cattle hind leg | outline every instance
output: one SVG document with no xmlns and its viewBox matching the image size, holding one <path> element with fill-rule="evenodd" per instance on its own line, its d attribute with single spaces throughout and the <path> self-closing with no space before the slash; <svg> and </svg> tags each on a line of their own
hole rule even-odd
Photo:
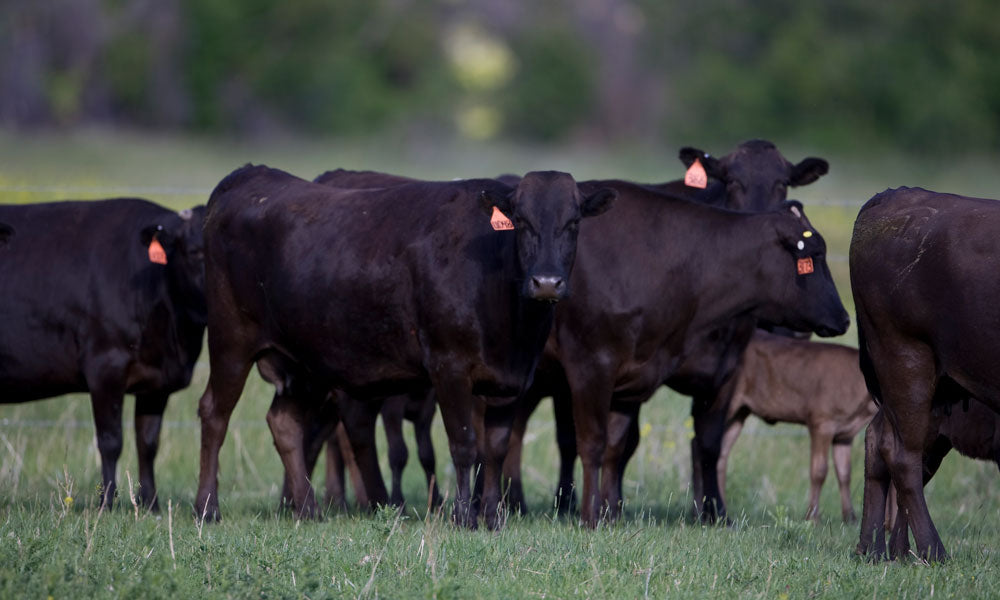
<svg viewBox="0 0 1000 600">
<path fill-rule="evenodd" d="M 859 542 L 856 549 L 857 554 L 874 559 L 884 558 L 886 554 L 885 523 L 886 519 L 885 515 L 887 503 L 890 496 L 890 478 L 887 466 L 879 448 L 879 441 L 884 433 L 884 418 L 881 410 L 870 423 L 865 434 L 865 464 L 863 508 Z"/>
<path fill-rule="evenodd" d="M 154 471 L 154 462 L 158 449 L 163 415 L 168 399 L 168 394 L 151 394 L 147 395 L 137 395 L 136 400 L 134 421 L 138 459 L 139 477 L 139 496 L 143 505 L 155 513 L 159 510 Z"/>
<path fill-rule="evenodd" d="M 900 516 L 904 515 L 912 532 L 918 555 L 928 560 L 942 560 L 946 558 L 946 551 L 930 516 L 923 491 L 923 455 L 931 417 L 931 406 L 938 380 L 933 351 L 926 345 L 911 341 L 906 342 L 884 350 L 885 361 L 873 360 L 883 394 L 880 426 L 876 429 L 869 427 L 869 434 L 874 434 L 875 448 L 870 448 L 866 437 L 866 471 L 869 450 L 875 450 L 882 458 L 897 492 Z M 883 523 L 886 491 L 882 486 L 874 502 L 869 502 L 869 479 L 866 472 L 866 488 L 861 543 L 868 529 L 876 529 Z M 869 510 L 876 510 L 877 518 L 868 518 Z"/>
<path fill-rule="evenodd" d="M 229 420 L 242 391 L 251 366 L 251 362 L 223 360 L 213 352 L 211 346 L 212 338 L 210 333 L 210 356 L 211 368 L 208 385 L 199 402 L 198 414 L 201 420 L 201 441 L 199 483 L 194 508 L 196 519 L 217 521 L 221 519 L 218 492 L 219 452 L 227 432 Z"/>
<path fill-rule="evenodd" d="M 306 468 L 306 453 L 303 445 L 305 430 L 303 426 L 305 414 L 297 399 L 283 394 L 276 394 L 267 415 L 267 422 L 271 431 L 275 446 L 285 467 L 287 481 L 290 486 L 293 507 L 297 516 L 304 518 L 314 518 L 319 515 L 313 489 Z"/>
</svg>

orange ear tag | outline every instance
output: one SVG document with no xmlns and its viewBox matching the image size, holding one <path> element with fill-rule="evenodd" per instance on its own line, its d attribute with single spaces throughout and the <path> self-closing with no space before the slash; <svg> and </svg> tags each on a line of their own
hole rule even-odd
<svg viewBox="0 0 1000 600">
<path fill-rule="evenodd" d="M 686 172 L 684 180 L 685 185 L 690 187 L 701 188 L 703 189 L 707 187 L 707 174 L 699 159 L 695 159 Z"/>
<path fill-rule="evenodd" d="M 803 275 L 815 272 L 812 259 L 813 258 L 809 257 L 807 258 L 802 258 L 798 259 L 797 264 L 797 271 L 798 275 Z"/>
<path fill-rule="evenodd" d="M 167 265 L 167 257 L 164 249 L 154 235 L 148 247 L 148 257 L 150 262 L 163 265 Z"/>
<path fill-rule="evenodd" d="M 514 228 L 512 221 L 505 216 L 499 209 L 498 207 L 494 206 L 490 222 L 493 229 L 498 231 L 505 230 L 513 230 Z"/>
</svg>

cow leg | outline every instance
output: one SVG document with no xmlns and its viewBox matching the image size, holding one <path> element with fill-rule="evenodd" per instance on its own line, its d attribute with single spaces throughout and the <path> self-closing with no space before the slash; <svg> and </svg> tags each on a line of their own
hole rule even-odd
<svg viewBox="0 0 1000 600">
<path fill-rule="evenodd" d="M 303 434 L 302 448 L 305 467 L 305 473 L 308 480 L 312 480 L 316 464 L 325 444 L 339 421 L 339 416 L 336 410 L 335 403 L 326 399 L 326 393 L 318 397 L 314 395 L 299 402 L 298 410 L 302 420 Z M 290 476 L 285 472 L 281 501 L 281 506 L 294 506 Z"/>
<path fill-rule="evenodd" d="M 856 550 L 858 554 L 877 559 L 884 557 L 886 552 L 885 529 L 885 517 L 886 505 L 889 500 L 890 478 L 888 468 L 879 448 L 880 440 L 885 433 L 884 413 L 880 410 L 869 424 L 865 434 L 865 482 L 863 498 L 863 508 L 859 543 Z"/>
<path fill-rule="evenodd" d="M 553 396 L 553 404 L 557 445 L 560 456 L 560 469 L 555 501 L 557 510 L 560 515 L 571 514 L 576 510 L 577 498 L 574 483 L 574 469 L 578 453 L 576 433 L 574 427 L 573 406 L 570 394 L 566 393 L 558 393 Z"/>
<path fill-rule="evenodd" d="M 743 428 L 745 421 L 745 416 L 738 416 L 728 424 L 723 435 L 717 466 L 717 476 L 719 492 L 719 496 L 725 504 L 725 490 L 728 461 L 728 457 Z"/>
<path fill-rule="evenodd" d="M 628 459 L 627 452 L 630 431 L 638 425 L 639 403 L 621 403 L 609 412 L 607 430 L 607 444 L 605 450 L 601 476 L 601 484 L 602 506 L 607 507 L 607 515 L 609 520 L 615 520 L 621 516 L 623 498 L 622 493 L 622 475 L 624 471 L 624 466 Z"/>
<path fill-rule="evenodd" d="M 442 503 L 436 477 L 436 460 L 432 438 L 432 430 L 433 418 L 436 411 L 436 401 L 431 394 L 426 394 L 421 409 L 413 421 L 415 438 L 419 460 L 424 471 L 427 483 L 428 495 L 431 507 L 436 507 Z"/>
<path fill-rule="evenodd" d="M 96 432 L 97 444 L 101 460 L 102 479 L 100 504 L 101 508 L 111 510 L 116 493 L 116 466 L 122 450 L 122 407 L 124 392 L 118 386 L 104 385 L 96 388 L 92 387 L 91 400 Z"/>
<path fill-rule="evenodd" d="M 892 479 L 897 489 L 900 510 L 912 531 L 918 554 L 926 560 L 943 560 L 947 558 L 947 554 L 930 516 L 923 491 L 923 445 L 930 417 L 930 403 L 931 391 L 926 398 L 926 403 L 917 402 L 912 410 L 907 410 L 905 417 L 897 418 L 895 426 L 897 437 L 893 440 L 888 440 L 883 436 L 882 447 Z"/>
<path fill-rule="evenodd" d="M 338 490 L 329 488 L 330 485 L 339 486 L 339 494 L 346 509 L 346 491 L 344 474 L 345 466 L 354 492 L 355 502 L 358 506 L 367 507 L 373 505 L 366 490 L 364 477 L 355 457 L 349 437 L 343 423 L 339 422 L 336 427 L 334 432 L 330 437 L 327 447 L 328 457 L 327 467 L 328 481 L 327 491 L 332 499 L 337 499 Z M 334 472 L 331 478 L 331 468 Z"/>
<path fill-rule="evenodd" d="M 392 480 L 392 490 L 390 498 L 390 503 L 395 506 L 401 506 L 404 501 L 402 491 L 402 474 L 408 459 L 408 450 L 403 435 L 402 424 L 407 396 L 396 395 L 388 398 L 384 401 L 381 413 L 381 417 L 387 440 L 389 462 Z"/>
<path fill-rule="evenodd" d="M 507 452 L 502 471 L 504 480 L 509 482 L 507 497 L 510 510 L 516 513 L 527 514 L 527 507 L 523 487 L 521 466 L 524 438 L 528 420 L 537 407 L 541 400 L 541 396 L 533 390 L 529 390 L 516 401 L 515 412 L 510 435 Z"/>
<path fill-rule="evenodd" d="M 908 520 L 905 511 L 898 510 L 898 499 L 893 492 L 890 499 L 890 505 L 893 505 L 893 520 L 888 520 L 892 533 L 890 539 L 889 554 L 891 558 L 896 559 L 907 556 L 910 552 Z M 923 487 L 927 485 L 938 469 L 943 459 L 952 448 L 951 441 L 940 435 L 933 443 L 929 444 L 923 455 Z"/>
<path fill-rule="evenodd" d="M 371 508 L 388 503 L 388 495 L 378 462 L 375 434 L 376 420 L 381 408 L 381 402 L 377 400 L 361 400 L 343 395 L 340 403 L 342 423 L 356 466 L 360 473 L 367 502 L 363 503 L 358 498 L 359 504 L 366 505 Z M 344 460 L 350 470 L 351 461 L 344 452 Z"/>
<path fill-rule="evenodd" d="M 218 494 L 219 452 L 226 435 L 231 414 L 243 390 L 252 362 L 248 357 L 243 361 L 239 349 L 225 347 L 225 342 L 219 332 L 212 331 L 210 326 L 209 337 L 210 371 L 208 384 L 199 402 L 198 412 L 201 422 L 201 440 L 199 481 L 194 510 L 196 518 L 216 521 L 221 519 Z"/>
<path fill-rule="evenodd" d="M 811 449 L 810 454 L 810 485 L 809 502 L 805 519 L 819 522 L 819 502 L 821 489 L 828 471 L 828 455 L 833 437 L 822 430 L 810 428 Z"/>
<path fill-rule="evenodd" d="M 845 523 L 852 523 L 856 521 L 856 515 L 853 508 L 850 493 L 851 465 L 851 438 L 844 442 L 838 442 L 835 440 L 833 444 L 833 461 L 838 482 L 841 499 L 842 511 L 842 516 Z"/>
<path fill-rule="evenodd" d="M 304 429 L 303 424 L 305 417 L 297 399 L 281 394 L 276 394 L 267 415 L 267 422 L 271 431 L 275 446 L 282 460 L 291 489 L 293 506 L 299 518 L 314 518 L 319 515 L 312 486 L 308 476 L 305 460 L 304 437 Z"/>
<path fill-rule="evenodd" d="M 624 498 L 622 487 L 624 478 L 624 473 L 628 463 L 635 453 L 638 447 L 640 439 L 640 432 L 638 414 L 638 410 L 636 416 L 632 419 L 629 427 L 626 433 L 622 455 L 618 465 L 618 479 L 619 497 Z"/>
<path fill-rule="evenodd" d="M 607 430 L 613 384 L 609 378 L 594 370 L 595 364 L 580 365 L 582 371 L 589 368 L 590 372 L 566 373 L 571 389 L 577 446 L 583 469 L 582 484 L 581 521 L 587 526 L 596 527 L 600 520 L 602 510 L 600 488 L 600 470 L 604 457 L 607 441 Z"/>
<path fill-rule="evenodd" d="M 726 508 L 720 492 L 718 477 L 718 463 L 725 426 L 726 408 L 712 399 L 698 399 L 693 400 L 692 409 L 695 436 L 691 442 L 699 447 L 696 453 L 701 463 L 692 467 L 700 470 L 702 490 L 700 496 L 702 503 L 700 515 L 701 522 L 715 522 L 719 520 L 726 520 Z"/>
<path fill-rule="evenodd" d="M 456 485 L 456 496 L 452 516 L 453 521 L 459 525 L 474 530 L 477 526 L 477 513 L 472 501 L 470 478 L 477 459 L 477 428 L 474 417 L 473 405 L 475 401 L 471 393 L 472 383 L 466 376 L 439 372 L 432 377 L 436 394 L 449 443 L 449 447 L 455 469 Z"/>
<path fill-rule="evenodd" d="M 168 398 L 168 394 L 141 394 L 136 396 L 136 401 L 134 423 L 136 439 L 140 486 L 139 495 L 143 505 L 155 513 L 159 511 L 154 472 L 154 461 L 158 450 L 162 419 Z"/>
<path fill-rule="evenodd" d="M 501 406 L 486 405 L 483 419 L 484 427 L 483 447 L 484 455 L 482 507 L 484 517 L 487 527 L 492 530 L 499 530 L 505 520 L 501 507 L 502 475 L 502 467 L 505 459 L 516 408 L 516 402 Z"/>
<path fill-rule="evenodd" d="M 324 502 L 328 508 L 343 510 L 347 509 L 344 469 L 344 457 L 338 439 L 339 426 L 327 439 L 326 448 L 326 457 Z"/>
</svg>

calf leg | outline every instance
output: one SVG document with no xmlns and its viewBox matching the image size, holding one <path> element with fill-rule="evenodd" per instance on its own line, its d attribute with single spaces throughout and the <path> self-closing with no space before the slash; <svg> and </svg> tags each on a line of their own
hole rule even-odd
<svg viewBox="0 0 1000 600">
<path fill-rule="evenodd" d="M 717 467 L 717 476 L 719 492 L 719 496 L 725 504 L 725 491 L 728 457 L 743 428 L 746 416 L 745 415 L 729 422 L 722 439 Z"/>
<path fill-rule="evenodd" d="M 168 398 L 168 394 L 148 394 L 136 395 L 136 402 L 134 422 L 136 437 L 140 486 L 139 493 L 142 504 L 154 512 L 159 511 L 154 472 L 154 461 L 158 450 L 162 419 Z"/>
<path fill-rule="evenodd" d="M 853 508 L 850 493 L 851 465 L 851 439 L 844 442 L 833 441 L 833 460 L 839 487 L 842 509 L 842 516 L 845 523 L 852 523 L 856 521 L 856 515 Z"/>
<path fill-rule="evenodd" d="M 275 446 L 284 464 L 287 480 L 290 486 L 293 505 L 297 515 L 302 518 L 313 518 L 319 516 L 313 489 L 309 480 L 305 461 L 303 413 L 299 404 L 295 399 L 283 394 L 276 394 L 267 415 L 267 421 L 271 431 Z"/>
<path fill-rule="evenodd" d="M 810 432 L 811 449 L 810 454 L 810 485 L 809 502 L 805 518 L 808 520 L 819 521 L 819 501 L 821 489 L 828 471 L 828 456 L 832 439 L 832 435 L 811 427 Z"/>
</svg>

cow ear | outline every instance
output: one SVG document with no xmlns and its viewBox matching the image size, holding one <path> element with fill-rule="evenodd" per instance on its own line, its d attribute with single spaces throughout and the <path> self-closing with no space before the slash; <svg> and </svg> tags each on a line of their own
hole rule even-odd
<svg viewBox="0 0 1000 600">
<path fill-rule="evenodd" d="M 484 213 L 488 215 L 492 215 L 494 206 L 510 218 L 512 212 L 513 202 L 512 202 L 514 191 L 508 188 L 506 190 L 492 189 L 484 189 L 480 191 L 479 198 L 480 206 Z"/>
<path fill-rule="evenodd" d="M 796 218 L 798 222 L 797 228 L 794 232 L 790 230 L 790 234 L 797 240 L 803 232 L 810 231 L 807 237 L 811 237 L 813 229 L 811 224 L 804 211 L 803 206 L 798 200 L 786 200 L 783 204 L 781 210 L 786 211 Z"/>
<path fill-rule="evenodd" d="M 164 242 L 164 238 L 168 237 L 165 233 L 164 227 L 161 225 L 150 225 L 142 229 L 140 233 L 140 242 L 143 246 L 148 247 L 155 236 L 162 243 Z"/>
<path fill-rule="evenodd" d="M 809 184 L 814 182 L 822 176 L 828 173 L 829 166 L 827 161 L 821 158 L 809 157 L 793 166 L 789 182 L 789 186 L 800 186 Z"/>
<path fill-rule="evenodd" d="M 691 147 L 682 147 L 679 153 L 679 157 L 682 163 L 689 168 L 697 158 L 705 169 L 707 177 L 719 180 L 724 180 L 724 169 L 720 161 L 704 151 Z"/>
<path fill-rule="evenodd" d="M 581 213 L 583 217 L 590 217 L 599 215 L 605 212 L 611 208 L 618 195 L 617 190 L 610 188 L 602 188 L 584 198 L 581 204 Z"/>
<path fill-rule="evenodd" d="M 0 247 L 7 245 L 10 239 L 14 235 L 14 231 L 13 227 L 4 223 L 0 223 Z"/>
</svg>

